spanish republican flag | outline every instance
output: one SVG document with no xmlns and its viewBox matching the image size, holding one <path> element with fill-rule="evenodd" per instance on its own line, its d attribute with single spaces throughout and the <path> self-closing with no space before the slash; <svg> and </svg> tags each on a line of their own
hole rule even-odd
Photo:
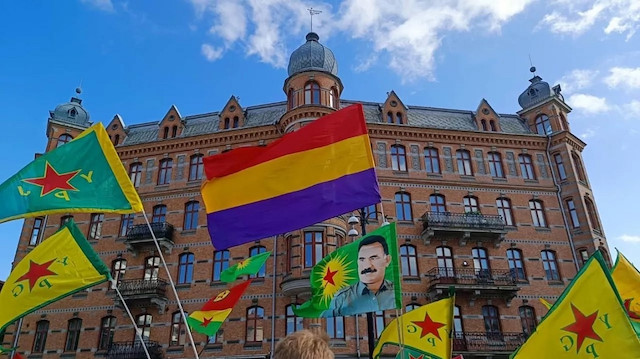
<svg viewBox="0 0 640 359">
<path fill-rule="evenodd" d="M 207 180 L 201 190 L 207 213 L 207 225 L 213 245 L 218 250 L 302 228 L 345 213 L 380 202 L 380 198 L 371 146 L 363 114 L 362 107 L 359 103 L 313 121 L 297 131 L 288 134 L 264 147 L 243 147 L 203 159 Z"/>
<path fill-rule="evenodd" d="M 617 259 L 612 271 L 611 275 L 622 300 L 625 308 L 637 333 L 640 333 L 640 273 L 627 259 L 622 253 L 618 252 Z"/>
<path fill-rule="evenodd" d="M 60 230 L 44 241 L 23 258 L 11 272 L 0 293 L 0 331 L 18 319 L 44 306 L 77 292 L 106 281 L 110 278 L 110 271 L 90 245 L 71 219 L 62 226 Z"/>
<path fill-rule="evenodd" d="M 455 297 L 450 297 L 424 305 L 400 316 L 389 323 L 382 332 L 373 352 L 373 358 L 379 358 L 384 345 L 404 346 L 402 353 L 409 355 L 417 352 L 431 359 L 447 359 L 451 358 L 452 349 L 451 336 L 453 317 L 453 307 L 455 303 Z M 402 333 L 402 339 L 398 336 Z"/>
<path fill-rule="evenodd" d="M 241 297 L 244 292 L 253 279 L 249 280 L 224 291 L 208 301 L 199 311 L 195 311 L 188 316 L 187 321 L 191 329 L 199 333 L 212 336 L 216 333 Z"/>
<path fill-rule="evenodd" d="M 540 358 L 596 358 L 637 359 L 640 354 L 640 342 L 624 309 L 623 304 L 616 290 L 601 253 L 597 251 L 579 272 L 555 303 L 530 337 L 511 357 L 517 359 Z"/>
<path fill-rule="evenodd" d="M 85 130 L 73 140 L 37 158 L 0 185 L 0 197 L 2 201 L 0 208 L 0 223 L 14 219 L 69 212 L 96 212 L 127 213 L 141 212 L 143 209 L 141 201 L 102 124 L 98 123 Z"/>
</svg>

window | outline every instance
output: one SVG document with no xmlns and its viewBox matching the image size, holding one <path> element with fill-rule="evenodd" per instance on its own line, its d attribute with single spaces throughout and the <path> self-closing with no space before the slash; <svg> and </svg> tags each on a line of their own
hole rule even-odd
<svg viewBox="0 0 640 359">
<path fill-rule="evenodd" d="M 191 283 L 193 278 L 194 262 L 194 253 L 184 253 L 179 256 L 178 282 L 178 284 L 186 284 Z"/>
<path fill-rule="evenodd" d="M 364 207 L 365 211 L 364 210 L 364 215 L 366 220 L 377 220 L 377 209 L 375 204 L 374 204 L 367 207 Z"/>
<path fill-rule="evenodd" d="M 305 268 L 311 268 L 322 259 L 324 255 L 323 250 L 323 232 L 319 231 L 311 231 L 307 232 L 304 232 L 304 248 Z"/>
<path fill-rule="evenodd" d="M 536 179 L 535 174 L 533 170 L 533 166 L 531 156 L 523 154 L 520 154 L 519 157 L 520 171 L 521 169 L 522 177 L 525 179 L 531 180 L 535 180 Z"/>
<path fill-rule="evenodd" d="M 379 338 L 385 326 L 385 320 L 384 311 L 377 311 L 373 313 L 374 323 L 373 321 L 374 327 L 374 331 L 376 338 Z"/>
<path fill-rule="evenodd" d="M 337 91 L 335 87 L 333 87 L 330 89 L 329 100 L 329 106 L 336 109 L 338 108 L 337 103 L 338 105 L 337 92 Z"/>
<path fill-rule="evenodd" d="M 600 226 L 593 203 L 589 198 L 585 197 L 584 199 L 585 207 L 586 205 L 587 214 L 591 223 L 591 226 L 593 230 L 600 231 Z"/>
<path fill-rule="evenodd" d="M 542 114 L 537 117 L 535 121 L 536 129 L 537 133 L 543 135 L 547 135 L 552 133 L 552 129 L 550 121 L 547 115 Z"/>
<path fill-rule="evenodd" d="M 579 156 L 574 152 L 573 151 L 571 155 L 576 169 L 577 176 L 579 181 L 586 182 L 586 178 L 583 167 L 582 162 Z"/>
<path fill-rule="evenodd" d="M 160 185 L 165 185 L 170 183 L 172 171 L 172 159 L 164 159 L 160 161 L 160 165 L 157 184 Z"/>
<path fill-rule="evenodd" d="M 114 146 L 117 146 L 119 144 L 120 140 L 120 135 L 118 134 L 117 133 L 114 137 Z"/>
<path fill-rule="evenodd" d="M 546 222 L 542 202 L 538 200 L 529 200 L 529 206 L 531 214 L 534 227 L 546 227 Z"/>
<path fill-rule="evenodd" d="M 534 308 L 530 306 L 520 306 L 519 309 L 523 332 L 527 338 L 534 332 L 537 325 L 536 317 L 535 315 Z"/>
<path fill-rule="evenodd" d="M 464 331 L 460 306 L 456 305 L 455 305 L 453 309 L 453 321 L 454 339 L 463 339 L 464 337 Z"/>
<path fill-rule="evenodd" d="M 400 257 L 401 261 L 402 275 L 405 276 L 417 277 L 419 272 L 418 271 L 417 254 L 416 247 L 412 245 L 405 244 L 400 246 Z"/>
<path fill-rule="evenodd" d="M 136 320 L 137 326 L 140 330 L 141 335 L 143 339 L 144 340 L 149 340 L 150 336 L 150 331 L 152 320 L 152 315 L 148 314 L 141 314 L 136 317 Z M 139 339 L 137 335 L 134 330 L 134 341 L 138 341 Z"/>
<path fill-rule="evenodd" d="M 499 153 L 495 152 L 489 152 L 488 155 L 489 166 L 492 177 L 503 178 L 505 177 L 502 164 L 501 156 Z"/>
<path fill-rule="evenodd" d="M 31 246 L 35 246 L 40 243 L 41 237 L 42 232 L 44 224 L 44 218 L 40 217 L 38 217 L 34 219 L 34 223 L 32 229 L 29 244 Z"/>
<path fill-rule="evenodd" d="M 427 173 L 438 174 L 440 173 L 439 159 L 438 150 L 434 148 L 425 148 L 424 152 L 425 156 L 425 168 Z"/>
<path fill-rule="evenodd" d="M 92 240 L 96 240 L 100 239 L 102 227 L 104 219 L 104 213 L 92 213 L 90 217 L 90 221 L 89 230 L 88 234 L 87 239 Z"/>
<path fill-rule="evenodd" d="M 152 223 L 164 223 L 166 220 L 166 214 L 167 210 L 166 205 L 158 205 L 153 207 L 152 214 Z"/>
<path fill-rule="evenodd" d="M 190 161 L 189 176 L 188 180 L 191 181 L 201 180 L 202 178 L 204 166 L 203 168 L 203 154 L 197 154 L 190 157 Z"/>
<path fill-rule="evenodd" d="M 163 139 L 167 139 L 169 134 L 169 127 L 164 127 L 163 132 Z"/>
<path fill-rule="evenodd" d="M 286 321 L 286 333 L 287 335 L 292 333 L 303 329 L 303 317 L 297 317 L 293 311 L 293 304 L 288 304 L 285 309 L 286 315 L 285 313 Z"/>
<path fill-rule="evenodd" d="M 465 196 L 463 199 L 465 213 L 478 213 L 480 212 L 477 198 L 473 196 Z"/>
<path fill-rule="evenodd" d="M 497 132 L 497 128 L 496 124 L 494 120 L 490 120 L 490 127 L 491 131 Z"/>
<path fill-rule="evenodd" d="M 496 204 L 498 213 L 501 217 L 505 224 L 505 225 L 512 226 L 514 225 L 514 222 L 511 207 L 511 201 L 507 198 L 502 197 L 496 199 Z"/>
<path fill-rule="evenodd" d="M 554 160 L 556 164 L 556 167 L 558 172 L 558 176 L 560 180 L 566 180 L 567 178 L 566 172 L 562 158 L 561 154 L 555 154 L 554 156 Z"/>
<path fill-rule="evenodd" d="M 572 225 L 573 228 L 579 228 L 580 226 L 578 215 L 573 199 L 568 199 L 567 201 L 566 199 L 567 210 L 568 210 Z"/>
<path fill-rule="evenodd" d="M 264 316 L 264 309 L 259 306 L 253 306 L 248 308 L 247 307 L 246 324 L 246 342 L 262 342 L 263 338 L 263 325 L 262 321 Z"/>
<path fill-rule="evenodd" d="M 515 280 L 526 280 L 526 274 L 524 268 L 522 257 L 522 252 L 518 249 L 507 249 L 507 255 L 508 263 L 511 275 Z"/>
<path fill-rule="evenodd" d="M 66 215 L 61 217 L 60 224 L 61 227 L 69 221 L 73 219 L 74 218 L 73 215 Z"/>
<path fill-rule="evenodd" d="M 411 199 L 410 194 L 402 192 L 395 193 L 396 211 L 397 221 L 413 221 L 411 207 Z"/>
<path fill-rule="evenodd" d="M 401 124 L 403 124 L 404 120 L 403 122 L 403 117 L 402 113 L 398 112 L 397 114 L 396 112 L 396 123 Z"/>
<path fill-rule="evenodd" d="M 61 146 L 71 141 L 73 138 L 71 135 L 67 134 L 63 134 L 59 136 L 57 141 L 56 148 Z"/>
<path fill-rule="evenodd" d="M 483 131 L 487 131 L 488 130 L 486 121 L 487 120 L 483 119 L 481 121 L 481 126 Z"/>
<path fill-rule="evenodd" d="M 224 125 L 223 129 L 229 129 L 230 127 L 230 120 L 228 117 L 224 119 Z"/>
<path fill-rule="evenodd" d="M 207 344 L 211 345 L 212 344 L 222 344 L 224 340 L 224 331 L 220 329 L 212 336 L 210 336 L 209 335 Z"/>
<path fill-rule="evenodd" d="M 141 181 L 142 175 L 142 164 L 140 163 L 134 163 L 130 165 L 129 170 L 129 174 L 131 181 L 135 187 L 139 187 Z"/>
<path fill-rule="evenodd" d="M 391 154 L 392 170 L 399 171 L 407 171 L 406 160 L 406 154 L 405 147 L 401 145 L 391 145 Z"/>
<path fill-rule="evenodd" d="M 541 251 L 541 256 L 547 280 L 554 281 L 559 281 L 561 280 L 556 259 L 556 255 L 554 251 L 548 250 Z"/>
<path fill-rule="evenodd" d="M 115 316 L 102 317 L 101 322 L 99 337 L 98 350 L 108 350 L 113 341 L 114 333 L 115 335 L 116 320 Z"/>
<path fill-rule="evenodd" d="M 410 303 L 405 306 L 405 313 L 407 313 L 419 307 L 420 307 L 420 305 L 416 303 Z"/>
<path fill-rule="evenodd" d="M 326 318 L 327 322 L 327 332 L 330 339 L 345 339 L 344 324 L 344 317 L 340 316 L 338 317 L 330 317 Z"/>
<path fill-rule="evenodd" d="M 250 257 L 266 252 L 266 248 L 263 246 L 254 246 L 250 248 L 250 252 L 249 255 Z M 255 275 L 250 275 L 250 278 L 264 278 L 266 273 L 266 260 L 265 263 Z"/>
<path fill-rule="evenodd" d="M 437 261 L 438 271 L 440 277 L 451 278 L 455 278 L 455 272 L 452 251 L 450 247 L 440 246 L 436 248 Z"/>
<path fill-rule="evenodd" d="M 119 235 L 121 237 L 123 237 L 127 235 L 129 229 L 133 227 L 135 214 L 123 214 L 122 216 L 121 214 L 121 219 Z"/>
<path fill-rule="evenodd" d="M 172 314 L 172 319 L 170 341 L 169 346 L 183 345 L 185 344 L 186 336 L 186 331 L 184 323 L 181 313 L 179 311 Z"/>
<path fill-rule="evenodd" d="M 64 351 L 76 351 L 78 347 L 79 338 L 82 325 L 82 319 L 75 318 L 68 321 L 68 326 L 65 346 Z"/>
<path fill-rule="evenodd" d="M 117 259 L 112 262 L 112 269 L 111 271 L 112 277 L 116 282 L 118 284 L 121 282 L 125 274 L 127 265 L 127 261 L 124 259 Z"/>
<path fill-rule="evenodd" d="M 304 88 L 305 104 L 320 104 L 320 88 L 319 86 L 316 82 L 312 81 L 306 84 Z"/>
<path fill-rule="evenodd" d="M 239 118 L 238 116 L 234 116 L 233 121 L 233 123 L 232 127 L 234 128 L 238 128 L 239 126 Z"/>
<path fill-rule="evenodd" d="M 198 225 L 198 220 L 199 202 L 195 201 L 190 201 L 185 204 L 184 221 L 183 230 L 196 230 Z"/>
<path fill-rule="evenodd" d="M 213 268 L 212 281 L 220 281 L 220 276 L 222 271 L 223 271 L 229 267 L 229 259 L 230 255 L 228 250 L 223 250 L 221 251 L 214 251 L 213 260 Z"/>
<path fill-rule="evenodd" d="M 158 278 L 158 274 L 159 268 L 160 258 L 156 256 L 151 256 L 153 257 L 147 257 L 145 261 L 144 270 L 144 280 L 157 280 Z"/>
<path fill-rule="evenodd" d="M 288 92 L 288 109 L 293 109 L 294 107 L 294 102 L 293 89 L 290 88 Z"/>
<path fill-rule="evenodd" d="M 443 195 L 437 194 L 434 194 L 430 195 L 430 200 L 431 212 L 436 213 L 445 213 L 446 211 L 445 197 Z"/>
<path fill-rule="evenodd" d="M 36 323 L 36 330 L 34 338 L 33 347 L 33 353 L 43 353 L 45 346 L 47 338 L 49 326 L 49 321 L 45 320 L 41 320 Z"/>
<path fill-rule="evenodd" d="M 388 112 L 387 115 L 387 123 L 394 123 L 393 113 L 392 112 Z"/>
<path fill-rule="evenodd" d="M 487 279 L 491 279 L 490 267 L 487 250 L 481 247 L 476 247 L 472 249 L 473 260 L 475 272 L 479 280 Z"/>
<path fill-rule="evenodd" d="M 472 176 L 473 174 L 471 165 L 471 161 L 470 152 L 466 150 L 457 150 L 456 152 L 458 171 L 459 174 L 462 175 Z"/>
<path fill-rule="evenodd" d="M 499 317 L 498 311 L 497 307 L 490 305 L 484 305 L 482 310 L 486 333 L 489 340 L 502 340 L 502 334 Z"/>
<path fill-rule="evenodd" d="M 585 248 L 583 248 L 578 250 L 579 255 L 578 256 L 580 260 L 581 264 L 581 266 L 584 266 L 588 260 L 589 258 L 589 254 L 587 249 Z"/>
<path fill-rule="evenodd" d="M 172 133 L 171 137 L 173 138 L 177 136 L 177 131 L 178 127 L 177 126 L 173 126 L 172 129 Z"/>
</svg>

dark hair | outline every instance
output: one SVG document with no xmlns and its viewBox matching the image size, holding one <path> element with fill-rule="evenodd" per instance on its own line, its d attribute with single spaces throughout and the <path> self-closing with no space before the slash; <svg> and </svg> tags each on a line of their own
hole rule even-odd
<svg viewBox="0 0 640 359">
<path fill-rule="evenodd" d="M 387 255 L 389 254 L 388 245 L 385 238 L 383 236 L 377 235 L 370 235 L 372 236 L 368 236 L 361 240 L 358 247 L 358 252 L 362 246 L 373 244 L 375 243 L 379 243 L 382 245 L 384 253 Z"/>
</svg>

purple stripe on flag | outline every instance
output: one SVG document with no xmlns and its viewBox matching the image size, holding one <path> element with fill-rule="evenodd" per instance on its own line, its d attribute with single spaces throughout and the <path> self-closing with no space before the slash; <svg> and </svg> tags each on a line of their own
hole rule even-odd
<svg viewBox="0 0 640 359">
<path fill-rule="evenodd" d="M 380 195 L 374 168 L 315 185 L 309 188 L 261 201 L 207 214 L 208 228 L 212 243 L 216 250 L 220 250 L 264 238 L 281 234 L 306 227 L 345 213 L 380 202 Z"/>
</svg>

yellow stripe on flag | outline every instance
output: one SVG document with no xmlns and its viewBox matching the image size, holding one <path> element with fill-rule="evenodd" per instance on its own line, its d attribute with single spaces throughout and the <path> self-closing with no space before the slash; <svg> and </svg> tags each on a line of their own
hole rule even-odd
<svg viewBox="0 0 640 359">
<path fill-rule="evenodd" d="M 228 317 L 232 310 L 231 308 L 225 310 L 203 311 L 195 311 L 190 314 L 189 317 L 202 322 L 206 320 L 213 322 L 223 322 Z"/>
</svg>

